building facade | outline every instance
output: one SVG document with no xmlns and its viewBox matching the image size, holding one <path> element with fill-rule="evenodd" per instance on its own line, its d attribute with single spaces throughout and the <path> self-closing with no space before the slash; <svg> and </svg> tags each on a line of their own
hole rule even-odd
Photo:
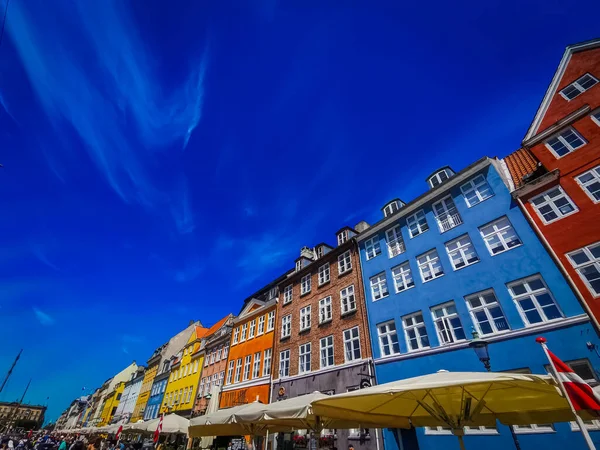
<svg viewBox="0 0 600 450">
<path fill-rule="evenodd" d="M 513 195 L 553 255 L 594 320 L 597 328 L 600 318 L 600 212 L 600 39 L 567 47 L 556 72 L 522 144 L 523 148 L 504 159 L 513 179 Z"/>
<path fill-rule="evenodd" d="M 114 391 L 117 385 L 124 383 L 131 379 L 131 376 L 136 372 L 138 367 L 135 361 L 111 378 L 105 381 L 99 390 L 92 395 L 92 400 L 90 406 L 90 412 L 86 421 L 88 426 L 96 426 L 102 422 L 102 415 L 107 397 Z"/>
<path fill-rule="evenodd" d="M 333 247 L 322 242 L 313 249 L 303 248 L 294 268 L 279 285 L 279 299 L 276 309 L 277 321 L 275 327 L 271 402 L 291 398 L 318 391 L 328 394 L 342 393 L 370 385 L 373 378 L 371 351 L 358 251 L 354 239 L 357 231 L 346 226 L 336 234 L 337 246 Z M 335 440 L 334 446 L 345 449 L 351 444 L 357 449 L 378 449 L 378 434 L 370 430 L 323 430 L 322 438 Z M 366 225 L 362 222 L 357 228 L 361 229 Z M 286 435 L 285 441 L 293 437 Z"/>
<path fill-rule="evenodd" d="M 430 190 L 408 204 L 395 200 L 384 208 L 384 218 L 358 236 L 376 375 L 378 384 L 440 371 L 485 371 L 469 343 L 477 334 L 488 342 L 492 370 L 545 374 L 547 359 L 534 338 L 545 335 L 550 349 L 593 385 L 600 362 L 598 356 L 587 349 L 586 342 L 598 345 L 598 338 L 590 321 L 564 278 L 509 193 L 503 167 L 499 161 L 484 158 L 456 174 L 448 167 L 438 170 L 428 178 Z M 541 448 L 583 448 L 583 439 L 570 424 L 542 424 L 514 427 L 522 450 Z M 456 446 L 456 438 L 445 429 L 418 428 L 410 430 L 384 431 L 385 450 L 410 449 L 436 449 Z M 495 428 L 466 429 L 466 447 L 494 449 L 514 448 L 509 428 L 499 425 Z"/>
<path fill-rule="evenodd" d="M 198 326 L 191 332 L 186 344 L 176 355 L 171 358 L 170 365 L 170 369 L 167 376 L 163 382 L 164 402 L 164 412 L 174 412 L 180 415 L 187 417 L 191 415 L 197 394 L 197 390 L 203 366 L 204 358 L 204 354 L 200 351 L 202 340 L 209 331 L 209 329 Z"/>
<path fill-rule="evenodd" d="M 225 381 L 222 389 L 219 406 L 223 409 L 257 401 L 267 404 L 270 400 L 270 393 L 274 334 L 276 319 L 276 297 L 268 301 L 257 299 L 253 299 L 246 303 L 243 309 L 233 323 Z"/>
<path fill-rule="evenodd" d="M 165 371 L 154 378 L 148 401 L 144 413 L 144 420 L 151 420 L 158 417 L 161 412 L 168 412 L 163 407 L 163 400 L 169 379 L 170 371 Z M 163 361 L 163 364 L 168 363 L 170 361 Z"/>
<path fill-rule="evenodd" d="M 15 429 L 21 428 L 27 430 L 34 429 L 39 429 L 43 424 L 47 407 L 40 405 L 20 404 L 17 402 L 0 402 L 0 429 L 4 430 L 8 428 Z"/>
<path fill-rule="evenodd" d="M 212 388 L 223 385 L 224 380 L 231 333 L 234 314 L 228 314 L 209 329 L 202 341 L 199 353 L 203 356 L 204 360 L 195 402 L 192 415 L 201 415 L 205 413 L 209 403 Z"/>
<path fill-rule="evenodd" d="M 145 366 L 138 366 L 137 371 L 132 376 L 131 380 L 125 383 L 123 393 L 115 414 L 113 420 L 114 423 L 127 423 L 131 417 L 139 394 L 145 371 Z"/>
<path fill-rule="evenodd" d="M 110 424 L 117 410 L 119 404 L 121 400 L 125 385 L 125 382 L 119 382 L 110 393 L 106 396 L 102 410 L 101 416 L 101 420 L 98 426 L 102 426 Z"/>
</svg>

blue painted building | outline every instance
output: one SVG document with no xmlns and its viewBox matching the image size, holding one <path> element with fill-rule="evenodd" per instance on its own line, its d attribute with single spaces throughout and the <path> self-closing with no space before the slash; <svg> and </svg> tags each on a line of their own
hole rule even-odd
<svg viewBox="0 0 600 450">
<path fill-rule="evenodd" d="M 170 373 L 170 361 L 164 361 L 163 371 L 154 378 L 150 394 L 144 413 L 144 420 L 151 420 L 157 418 L 162 412 L 166 412 L 161 409 L 162 404 Z"/>
<path fill-rule="evenodd" d="M 514 202 L 504 182 L 504 168 L 499 160 L 484 158 L 456 174 L 447 166 L 428 177 L 429 191 L 407 204 L 395 199 L 383 208 L 384 218 L 358 236 L 376 378 L 378 384 L 444 370 L 453 371 L 482 371 L 486 369 L 468 344 L 474 330 L 488 342 L 492 371 L 514 371 L 544 374 L 547 361 L 535 338 L 542 335 L 547 338 L 550 349 L 593 385 L 597 383 L 600 361 L 596 353 L 588 350 L 586 343 L 599 344 L 597 334 L 572 291 Z M 519 427 L 515 430 L 523 449 L 584 448 L 583 439 L 568 423 Z M 458 448 L 457 439 L 448 430 L 419 428 L 415 430 L 384 431 L 385 450 Z M 514 448 L 509 429 L 499 423 L 497 428 L 465 429 L 466 448 L 507 449 Z M 592 433 L 593 439 L 600 444 L 600 433 Z M 590 423 L 590 429 L 600 429 L 599 423 Z"/>
</svg>

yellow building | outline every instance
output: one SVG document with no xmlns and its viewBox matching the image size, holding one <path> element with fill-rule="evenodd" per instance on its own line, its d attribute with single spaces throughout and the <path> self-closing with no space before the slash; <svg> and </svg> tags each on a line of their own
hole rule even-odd
<svg viewBox="0 0 600 450">
<path fill-rule="evenodd" d="M 145 408 L 150 396 L 150 393 L 154 379 L 157 374 L 162 355 L 161 353 L 166 345 L 166 344 L 157 349 L 152 356 L 147 362 L 147 369 L 146 369 L 138 397 L 130 421 L 131 423 L 135 423 L 143 419 Z"/>
<path fill-rule="evenodd" d="M 184 414 L 191 413 L 195 400 L 204 360 L 204 352 L 200 352 L 202 338 L 206 335 L 209 330 L 200 326 L 196 326 L 183 349 L 176 355 L 172 359 L 171 371 L 168 384 L 164 395 L 162 412 L 167 413 L 178 411 Z"/>
<path fill-rule="evenodd" d="M 125 384 L 124 382 L 119 382 L 115 387 L 113 391 L 108 394 L 105 400 L 102 411 L 101 416 L 101 420 L 98 426 L 102 426 L 110 424 L 120 402 L 122 394 L 124 390 Z"/>
</svg>

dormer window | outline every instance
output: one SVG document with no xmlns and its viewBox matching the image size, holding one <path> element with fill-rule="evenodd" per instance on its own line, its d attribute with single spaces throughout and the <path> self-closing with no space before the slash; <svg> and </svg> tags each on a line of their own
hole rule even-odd
<svg viewBox="0 0 600 450">
<path fill-rule="evenodd" d="M 431 175 L 427 180 L 431 188 L 435 188 L 436 187 L 448 179 L 455 174 L 453 170 L 449 167 L 445 167 Z"/>
<path fill-rule="evenodd" d="M 315 253 L 317 258 L 321 258 L 323 255 L 323 246 L 320 246 L 315 249 Z"/>
<path fill-rule="evenodd" d="M 398 199 L 394 199 L 387 204 L 382 208 L 384 215 L 384 217 L 388 217 L 395 213 L 396 212 L 402 207 L 405 205 L 402 201 Z"/>
<path fill-rule="evenodd" d="M 302 268 L 302 260 L 298 260 L 297 262 L 296 260 L 296 264 L 295 269 L 296 271 L 300 271 Z"/>
<path fill-rule="evenodd" d="M 344 230 L 340 232 L 337 237 L 338 243 L 338 245 L 341 245 L 345 243 L 348 239 L 348 230 Z"/>
<path fill-rule="evenodd" d="M 565 87 L 559 92 L 565 99 L 569 101 L 573 99 L 589 89 L 598 83 L 598 79 L 588 73 L 587 73 L 581 77 Z"/>
</svg>

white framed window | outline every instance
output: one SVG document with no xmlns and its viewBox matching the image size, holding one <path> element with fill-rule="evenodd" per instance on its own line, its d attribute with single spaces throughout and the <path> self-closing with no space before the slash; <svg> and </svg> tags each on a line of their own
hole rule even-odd
<svg viewBox="0 0 600 450">
<path fill-rule="evenodd" d="M 451 196 L 448 196 L 432 205 L 438 226 L 441 233 L 445 232 L 463 223 L 462 219 Z"/>
<path fill-rule="evenodd" d="M 392 268 L 391 270 L 394 283 L 395 292 L 398 293 L 414 287 L 415 285 L 412 275 L 409 262 L 407 261 L 397 266 Z"/>
<path fill-rule="evenodd" d="M 527 425 L 518 425 L 520 426 L 515 425 L 513 426 L 515 433 L 520 434 L 548 433 L 552 433 L 555 432 L 554 428 L 552 424 L 531 424 Z"/>
<path fill-rule="evenodd" d="M 578 149 L 586 144 L 588 142 L 573 128 L 570 127 L 548 139 L 545 143 L 546 146 L 556 158 L 560 158 Z"/>
<path fill-rule="evenodd" d="M 265 320 L 265 316 L 263 315 L 258 318 L 257 335 L 258 336 L 264 334 Z"/>
<path fill-rule="evenodd" d="M 280 352 L 279 365 L 279 376 L 282 377 L 288 377 L 290 374 L 290 350 L 288 349 Z"/>
<path fill-rule="evenodd" d="M 330 281 L 330 263 L 326 263 L 319 267 L 318 272 L 318 282 L 319 286 L 324 284 Z"/>
<path fill-rule="evenodd" d="M 299 374 L 307 373 L 311 371 L 311 343 L 309 342 L 299 346 Z"/>
<path fill-rule="evenodd" d="M 493 196 L 493 192 L 486 179 L 483 174 L 479 174 L 461 186 L 461 191 L 465 200 L 466 205 L 470 208 Z"/>
<path fill-rule="evenodd" d="M 348 230 L 344 230 L 337 235 L 338 246 L 344 244 L 348 239 Z"/>
<path fill-rule="evenodd" d="M 390 320 L 390 321 L 383 323 L 377 325 L 378 336 L 381 355 L 382 357 L 387 356 L 398 354 L 400 353 L 400 350 L 397 333 L 395 322 L 394 320 Z"/>
<path fill-rule="evenodd" d="M 267 318 L 267 332 L 273 331 L 275 327 L 275 311 L 272 311 L 268 313 Z"/>
<path fill-rule="evenodd" d="M 194 362 L 193 371 L 193 373 L 197 373 L 198 369 L 199 362 L 197 358 Z"/>
<path fill-rule="evenodd" d="M 419 312 L 408 315 L 402 317 L 404 332 L 407 345 L 409 351 L 419 350 L 429 348 L 430 346 L 427 332 L 422 313 Z"/>
<path fill-rule="evenodd" d="M 350 285 L 340 291 L 341 315 L 345 314 L 356 310 L 356 301 L 354 291 L 354 285 Z"/>
<path fill-rule="evenodd" d="M 479 228 L 480 233 L 488 249 L 489 253 L 493 256 L 522 245 L 522 242 L 510 222 L 507 217 L 503 217 Z"/>
<path fill-rule="evenodd" d="M 233 339 L 232 344 L 236 344 L 238 343 L 239 335 L 239 327 L 238 327 L 234 329 L 233 335 Z"/>
<path fill-rule="evenodd" d="M 510 330 L 510 327 L 506 319 L 501 306 L 496 297 L 494 291 L 491 289 L 470 295 L 465 298 L 471 317 L 480 335 L 490 335 Z"/>
<path fill-rule="evenodd" d="M 271 365 L 272 353 L 272 349 L 268 349 L 264 350 L 263 372 L 263 376 L 269 376 L 271 373 Z"/>
<path fill-rule="evenodd" d="M 419 269 L 420 274 L 423 282 L 427 282 L 444 275 L 443 269 L 440 260 L 437 250 L 434 249 L 422 255 L 417 257 L 417 261 Z"/>
<path fill-rule="evenodd" d="M 221 346 L 217 351 L 216 353 L 215 360 L 216 362 L 220 361 L 221 357 L 222 350 Z"/>
<path fill-rule="evenodd" d="M 320 368 L 322 369 L 328 367 L 334 366 L 334 344 L 333 335 L 331 335 L 320 339 Z"/>
<path fill-rule="evenodd" d="M 557 186 L 531 199 L 530 201 L 543 223 L 548 224 L 579 211 L 575 205 L 565 192 L 561 186 Z"/>
<path fill-rule="evenodd" d="M 450 261 L 454 270 L 457 270 L 462 268 L 479 262 L 479 258 L 474 248 L 472 241 L 468 235 L 464 235 L 445 244 L 445 245 Z"/>
<path fill-rule="evenodd" d="M 226 384 L 231 384 L 233 376 L 234 370 L 234 360 L 230 361 L 229 362 L 227 374 Z M 204 390 L 201 384 L 200 391 Z"/>
<path fill-rule="evenodd" d="M 252 357 L 251 355 L 247 355 L 244 360 L 244 364 L 243 381 L 245 381 L 249 379 L 250 375 L 251 361 Z"/>
<path fill-rule="evenodd" d="M 370 285 L 373 302 L 374 301 L 381 299 L 388 296 L 389 293 L 387 285 L 387 281 L 385 271 L 370 278 Z"/>
<path fill-rule="evenodd" d="M 302 268 L 302 259 L 301 259 L 297 261 L 296 260 L 295 267 L 295 271 L 297 272 L 301 270 Z"/>
<path fill-rule="evenodd" d="M 311 325 L 311 305 L 307 305 L 307 306 L 300 309 L 300 331 L 304 331 L 310 329 Z"/>
<path fill-rule="evenodd" d="M 260 375 L 260 371 L 261 353 L 257 351 L 254 355 L 253 366 L 253 373 L 252 375 L 253 379 L 258 378 Z"/>
<path fill-rule="evenodd" d="M 324 298 L 319 301 L 319 323 L 324 323 L 332 320 L 332 301 L 331 296 L 327 296 L 329 297 Z"/>
<path fill-rule="evenodd" d="M 345 361 L 348 362 L 361 359 L 361 352 L 360 345 L 359 330 L 358 326 L 347 330 L 344 330 L 343 335 L 344 341 L 345 357 Z"/>
<path fill-rule="evenodd" d="M 254 320 L 252 320 L 249 324 L 248 339 L 250 339 L 254 337 L 255 333 L 256 321 Z"/>
<path fill-rule="evenodd" d="M 389 258 L 392 258 L 400 254 L 405 252 L 405 245 L 401 233 L 401 229 L 399 225 L 397 225 L 387 230 L 386 231 L 386 238 Z"/>
<path fill-rule="evenodd" d="M 236 362 L 235 379 L 234 383 L 235 382 L 236 383 L 240 382 L 241 377 L 242 359 L 240 358 L 238 358 Z"/>
<path fill-rule="evenodd" d="M 248 325 L 249 324 L 245 323 L 241 326 L 241 329 L 240 342 L 242 342 L 246 340 L 246 337 Z"/>
<path fill-rule="evenodd" d="M 599 126 L 600 126 L 600 109 L 593 112 L 592 111 L 591 117 L 594 122 Z"/>
<path fill-rule="evenodd" d="M 567 256 L 572 265 L 586 285 L 592 294 L 596 297 L 600 297 L 600 241 L 567 254 Z"/>
<path fill-rule="evenodd" d="M 222 355 L 222 359 L 227 359 L 228 349 L 228 347 L 224 346 L 226 347 L 223 347 Z"/>
<path fill-rule="evenodd" d="M 407 225 L 409 230 L 409 234 L 411 238 L 413 238 L 429 230 L 425 214 L 423 210 L 420 210 L 407 218 Z"/>
<path fill-rule="evenodd" d="M 347 272 L 352 269 L 352 267 L 351 254 L 349 250 L 338 256 L 338 274 L 341 275 Z"/>
<path fill-rule="evenodd" d="M 384 217 L 387 217 L 398 211 L 400 206 L 399 203 L 401 203 L 397 200 L 395 200 L 386 205 L 383 209 L 384 215 Z"/>
<path fill-rule="evenodd" d="M 600 203 L 600 166 L 596 166 L 596 167 L 575 177 L 577 182 L 581 187 L 582 189 L 594 203 Z"/>
<path fill-rule="evenodd" d="M 526 326 L 561 318 L 564 317 L 554 299 L 543 280 L 538 274 L 531 277 L 516 281 L 507 285 L 510 294 L 516 304 L 520 314 Z"/>
<path fill-rule="evenodd" d="M 431 308 L 433 318 L 441 345 L 445 345 L 460 341 L 465 340 L 466 336 L 463 329 L 461 321 L 455 306 L 454 302 L 448 302 L 441 305 Z"/>
<path fill-rule="evenodd" d="M 365 241 L 365 249 L 366 259 L 369 260 L 377 256 L 381 253 L 381 248 L 379 238 L 377 235 L 372 238 Z"/>
<path fill-rule="evenodd" d="M 433 188 L 437 186 L 442 183 L 448 179 L 449 179 L 449 173 L 446 169 L 442 169 L 431 176 L 428 180 L 429 184 Z"/>
<path fill-rule="evenodd" d="M 292 316 L 293 315 L 289 314 L 287 315 L 282 317 L 281 336 L 282 338 L 289 337 L 291 334 L 291 322 Z"/>
<path fill-rule="evenodd" d="M 311 274 L 309 274 L 301 278 L 301 295 L 308 294 L 311 290 Z"/>
<path fill-rule="evenodd" d="M 560 91 L 561 96 L 569 101 L 573 99 L 589 89 L 599 82 L 593 75 L 587 73 L 568 85 Z"/>
<path fill-rule="evenodd" d="M 284 288 L 283 293 L 283 304 L 286 304 L 291 302 L 292 301 L 293 293 L 293 285 L 288 285 Z M 310 274 L 308 277 L 310 278 Z"/>
</svg>

